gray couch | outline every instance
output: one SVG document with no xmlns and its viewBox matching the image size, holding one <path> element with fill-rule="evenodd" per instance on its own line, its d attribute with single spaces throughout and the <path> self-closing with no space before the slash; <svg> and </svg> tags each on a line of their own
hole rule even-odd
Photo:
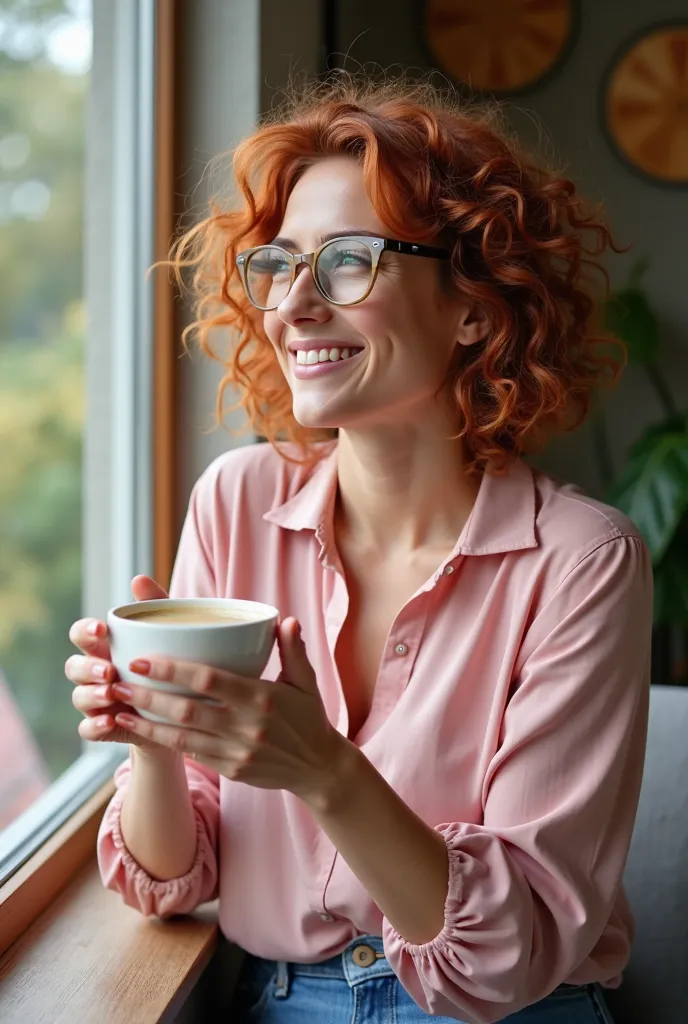
<svg viewBox="0 0 688 1024">
<path fill-rule="evenodd" d="M 617 1024 L 688 1024 L 688 687 L 652 686 L 650 723 L 644 779 L 638 815 L 624 879 L 626 890 L 636 918 L 637 931 L 631 960 L 620 989 L 607 997 Z"/>
</svg>

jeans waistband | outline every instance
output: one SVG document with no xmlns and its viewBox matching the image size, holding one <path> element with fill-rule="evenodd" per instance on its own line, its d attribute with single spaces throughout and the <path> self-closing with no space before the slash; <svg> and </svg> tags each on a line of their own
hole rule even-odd
<svg viewBox="0 0 688 1024">
<path fill-rule="evenodd" d="M 276 982 L 274 995 L 278 998 L 287 996 L 291 977 L 298 976 L 325 978 L 335 980 L 345 980 L 351 988 L 375 978 L 395 975 L 384 953 L 382 938 L 377 936 L 367 935 L 359 935 L 340 953 L 323 961 L 315 963 L 297 963 L 280 961 L 276 963 Z"/>
</svg>

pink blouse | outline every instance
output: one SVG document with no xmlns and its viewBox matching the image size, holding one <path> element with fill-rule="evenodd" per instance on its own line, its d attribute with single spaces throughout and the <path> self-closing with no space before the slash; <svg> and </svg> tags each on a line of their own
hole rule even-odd
<svg viewBox="0 0 688 1024">
<path fill-rule="evenodd" d="M 127 762 L 116 773 L 117 789 L 100 828 L 98 852 L 103 882 L 144 914 L 185 913 L 218 896 L 221 931 L 245 950 L 266 958 L 314 963 L 340 952 L 357 934 L 380 934 L 390 965 L 424 1012 L 488 1024 L 543 998 L 562 982 L 619 985 L 634 925 L 620 884 L 635 818 L 641 780 L 648 713 L 652 578 L 649 555 L 634 526 L 621 513 L 516 462 L 504 477 L 485 475 L 473 510 L 450 556 L 400 610 L 388 634 L 369 716 L 355 742 L 398 794 L 448 845 L 450 876 L 443 930 L 430 942 L 414 946 L 395 931 L 300 800 L 287 791 L 264 790 L 222 778 L 188 761 L 186 767 L 199 830 L 196 860 L 188 875 L 169 881 L 155 881 L 135 862 L 123 843 L 119 812 L 131 769 Z M 283 460 L 265 443 L 224 453 L 207 468 L 193 488 L 170 588 L 173 596 L 229 596 L 266 602 L 299 619 L 330 721 L 348 735 L 347 710 L 333 654 L 349 597 L 333 543 L 333 508 L 337 482 L 337 448 L 311 471 Z M 276 679 L 280 662 L 275 648 L 264 677 Z"/>
</svg>

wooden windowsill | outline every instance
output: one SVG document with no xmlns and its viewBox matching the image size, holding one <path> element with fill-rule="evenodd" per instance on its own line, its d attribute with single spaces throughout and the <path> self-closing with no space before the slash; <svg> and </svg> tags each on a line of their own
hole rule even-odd
<svg viewBox="0 0 688 1024">
<path fill-rule="evenodd" d="M 190 916 L 165 920 L 147 919 L 125 905 L 117 894 L 104 889 L 95 859 L 91 860 L 68 887 L 0 957 L 0 1020 L 5 1024 L 154 1024 L 172 1021 L 208 963 L 216 947 L 218 936 L 216 904 L 209 904 Z"/>
</svg>

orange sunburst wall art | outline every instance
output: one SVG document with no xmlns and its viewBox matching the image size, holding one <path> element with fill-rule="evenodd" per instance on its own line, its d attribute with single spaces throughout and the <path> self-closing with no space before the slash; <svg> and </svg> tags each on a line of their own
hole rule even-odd
<svg viewBox="0 0 688 1024">
<path fill-rule="evenodd" d="M 572 35 L 574 17 L 572 0 L 426 0 L 424 11 L 426 42 L 437 65 L 454 79 L 467 84 L 472 90 L 502 95 L 521 92 L 532 87 L 560 63 Z"/>
<path fill-rule="evenodd" d="M 641 36 L 628 44 L 614 62 L 608 74 L 604 94 L 604 118 L 607 131 L 618 152 L 631 167 L 656 181 L 677 186 L 688 186 L 688 20 L 679 24 L 659 25 L 646 29 Z"/>
</svg>

